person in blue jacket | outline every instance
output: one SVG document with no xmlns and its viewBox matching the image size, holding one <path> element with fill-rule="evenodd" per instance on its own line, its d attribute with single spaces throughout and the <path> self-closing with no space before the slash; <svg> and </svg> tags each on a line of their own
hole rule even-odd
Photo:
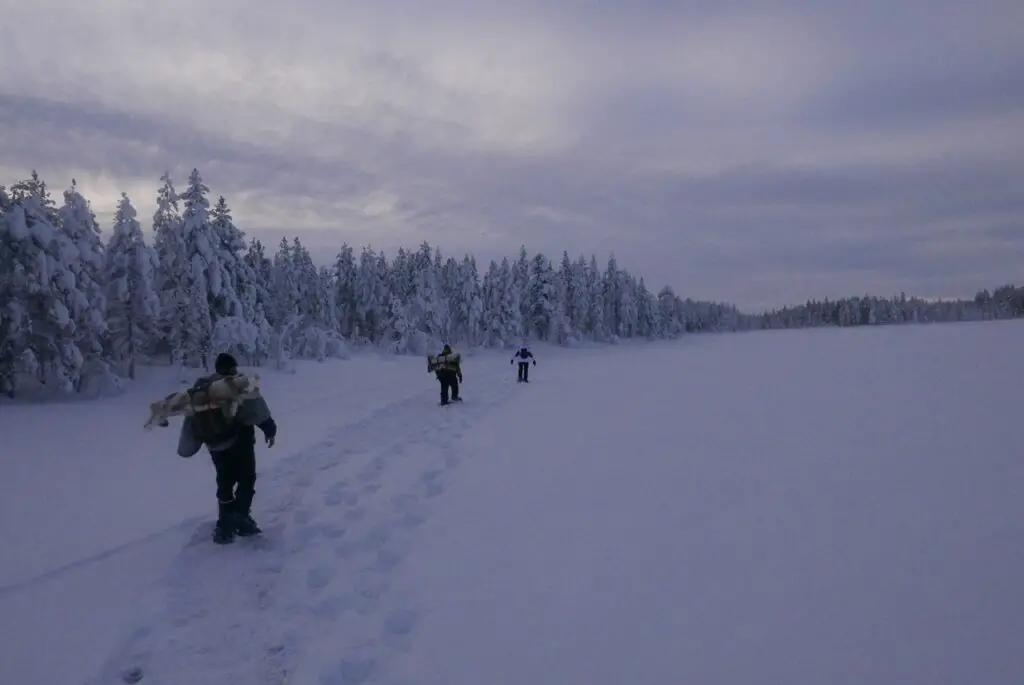
<svg viewBox="0 0 1024 685">
<path fill-rule="evenodd" d="M 536 360 L 533 355 L 528 346 L 524 343 L 510 360 L 510 364 L 515 364 L 518 358 L 518 373 L 517 382 L 528 383 L 530 360 L 536 367 Z"/>
</svg>

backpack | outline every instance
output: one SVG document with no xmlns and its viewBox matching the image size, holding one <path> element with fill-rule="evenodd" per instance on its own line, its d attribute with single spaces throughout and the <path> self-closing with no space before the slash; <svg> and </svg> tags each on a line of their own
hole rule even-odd
<svg viewBox="0 0 1024 685">
<path fill-rule="evenodd" d="M 193 431 L 196 439 L 208 445 L 225 441 L 232 436 L 234 428 L 233 417 L 229 417 L 219 402 L 213 400 L 209 391 L 214 378 L 207 377 L 197 380 L 193 387 L 188 390 L 189 399 L 193 422 Z"/>
</svg>

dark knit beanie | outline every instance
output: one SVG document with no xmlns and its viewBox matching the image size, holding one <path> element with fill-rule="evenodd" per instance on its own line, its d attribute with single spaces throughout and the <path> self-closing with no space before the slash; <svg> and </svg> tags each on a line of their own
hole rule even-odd
<svg viewBox="0 0 1024 685">
<path fill-rule="evenodd" d="M 215 372 L 221 375 L 235 375 L 238 371 L 238 364 L 235 358 L 231 355 L 227 353 L 220 353 L 215 360 Z"/>
</svg>

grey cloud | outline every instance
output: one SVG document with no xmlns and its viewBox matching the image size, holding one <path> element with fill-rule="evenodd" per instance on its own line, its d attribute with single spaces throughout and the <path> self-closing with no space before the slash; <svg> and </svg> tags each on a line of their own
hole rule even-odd
<svg viewBox="0 0 1024 685">
<path fill-rule="evenodd" d="M 195 165 L 216 194 L 225 194 L 245 230 L 275 245 L 281 235 L 298 234 L 327 263 L 343 241 L 390 250 L 427 240 L 449 254 L 475 253 L 481 262 L 514 255 L 520 244 L 553 257 L 594 253 L 602 263 L 611 252 L 655 289 L 669 283 L 683 296 L 730 300 L 751 308 L 866 292 L 966 295 L 1017 276 L 1024 246 L 1023 148 L 1017 139 L 990 140 L 1013 131 L 1013 116 L 1024 109 L 1023 51 L 1000 28 L 1021 14 L 1014 5 L 995 1 L 973 15 L 953 2 L 782 2 L 724 6 L 719 3 L 516 3 L 513 7 L 448 1 L 430 7 L 389 0 L 370 8 L 315 1 L 248 12 L 241 4 L 217 6 L 216 21 L 237 19 L 221 49 L 252 55 L 314 21 L 319 29 L 317 48 L 329 47 L 330 26 L 356 21 L 381 42 L 344 47 L 347 66 L 358 65 L 366 82 L 386 81 L 392 90 L 366 102 L 325 99 L 323 108 L 260 100 L 256 106 L 207 106 L 198 90 L 178 105 L 218 122 L 185 123 L 188 119 L 114 104 L 118 99 L 74 96 L 41 71 L 36 82 L 51 86 L 53 99 L 0 84 L 0 161 L 24 169 L 89 170 L 153 188 L 136 206 L 151 202 L 162 170 L 171 168 L 179 185 Z M 791 88 L 713 98 L 670 78 L 656 49 L 646 61 L 630 61 L 648 45 L 666 47 L 683 28 L 699 32 L 705 24 L 721 27 L 745 18 L 744 38 L 760 20 L 775 16 L 805 20 L 824 71 Z M 446 40 L 480 40 L 472 31 L 523 21 L 557 36 L 569 63 L 549 65 L 564 81 L 524 87 L 523 99 L 496 100 L 522 73 L 476 84 L 459 70 L 481 66 L 457 61 L 428 67 L 418 49 L 392 39 L 392 26 L 420 25 L 424 42 L 444 28 Z M 477 138 L 502 132 L 488 119 L 524 102 L 544 110 L 519 112 L 508 128 L 567 128 L 540 145 L 486 145 Z M 395 202 L 379 215 L 357 209 L 376 192 Z M 999 119 L 1009 123 L 986 137 L 978 127 Z M 879 154 L 858 156 L 862 141 L 878 146 Z M 532 55 L 531 34 L 523 33 L 522 54 Z M 344 88 L 330 81 L 321 87 L 340 97 Z M 276 65 L 257 61 L 248 76 Z M 295 45 L 295 60 L 308 57 L 302 45 Z M 777 37 L 765 32 L 766 51 Z M 482 51 L 479 60 L 502 57 Z"/>
<path fill-rule="evenodd" d="M 155 187 L 164 168 L 189 170 L 195 167 L 206 173 L 221 176 L 220 183 L 230 190 L 253 189 L 300 193 L 307 188 L 306 178 L 328 178 L 340 194 L 375 187 L 376 181 L 371 175 L 353 167 L 342 169 L 336 164 L 309 157 L 294 157 L 264 150 L 154 118 L 120 112 L 94 104 L 69 104 L 30 97 L 18 97 L 0 94 L 0 119 L 17 122 L 16 132 L 3 139 L 5 156 L 26 162 L 26 167 L 51 166 L 72 162 L 77 165 L 126 177 L 151 176 Z M 68 140 L 79 136 L 77 152 L 69 152 Z M 239 172 L 238 178 L 226 172 Z"/>
<path fill-rule="evenodd" d="M 873 74 L 862 74 L 839 82 L 823 94 L 818 102 L 810 106 L 802 118 L 804 124 L 832 131 L 854 130 L 867 131 L 898 131 L 919 128 L 938 123 L 975 120 L 983 126 L 985 119 L 997 115 L 1014 115 L 1024 109 L 1024 47 L 1019 54 L 999 64 L 953 65 L 952 69 L 939 67 L 931 71 L 897 74 L 882 70 Z"/>
<path fill-rule="evenodd" d="M 1012 209 L 1024 206 L 1024 195 L 1020 192 L 1018 179 L 1024 170 L 1024 158 L 1004 161 L 981 158 L 951 164 L 948 160 L 926 161 L 901 165 L 874 164 L 792 167 L 763 164 L 752 165 L 705 177 L 678 177 L 671 182 L 673 194 L 691 204 L 710 208 L 770 207 L 774 206 L 807 209 L 828 209 L 857 208 L 865 211 L 883 210 L 894 218 L 917 219 L 943 213 L 977 210 L 979 201 L 989 208 Z"/>
<path fill-rule="evenodd" d="M 1024 241 L 1021 240 L 1021 235 L 1024 234 L 1024 217 L 1021 212 L 1016 212 L 1009 218 L 995 220 L 984 231 L 987 235 L 994 239 L 1002 241 L 1005 243 L 1015 243 L 1020 249 L 1024 250 Z"/>
</svg>

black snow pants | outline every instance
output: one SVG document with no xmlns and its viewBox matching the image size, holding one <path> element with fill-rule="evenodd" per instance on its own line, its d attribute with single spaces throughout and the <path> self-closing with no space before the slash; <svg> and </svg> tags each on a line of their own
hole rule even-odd
<svg viewBox="0 0 1024 685">
<path fill-rule="evenodd" d="M 222 510 L 230 510 L 242 516 L 249 515 L 255 492 L 254 488 L 256 479 L 255 448 L 253 436 L 242 433 L 231 446 L 224 450 L 211 453 L 216 472 L 217 498 Z"/>
<path fill-rule="evenodd" d="M 529 370 L 529 362 L 518 362 L 518 381 L 524 382 L 528 382 Z"/>
<path fill-rule="evenodd" d="M 449 370 L 445 369 L 437 372 L 437 377 L 441 385 L 441 403 L 446 405 L 449 401 L 449 393 L 451 393 L 451 400 L 455 401 L 459 401 L 459 387 L 458 374 L 453 370 Z"/>
</svg>

